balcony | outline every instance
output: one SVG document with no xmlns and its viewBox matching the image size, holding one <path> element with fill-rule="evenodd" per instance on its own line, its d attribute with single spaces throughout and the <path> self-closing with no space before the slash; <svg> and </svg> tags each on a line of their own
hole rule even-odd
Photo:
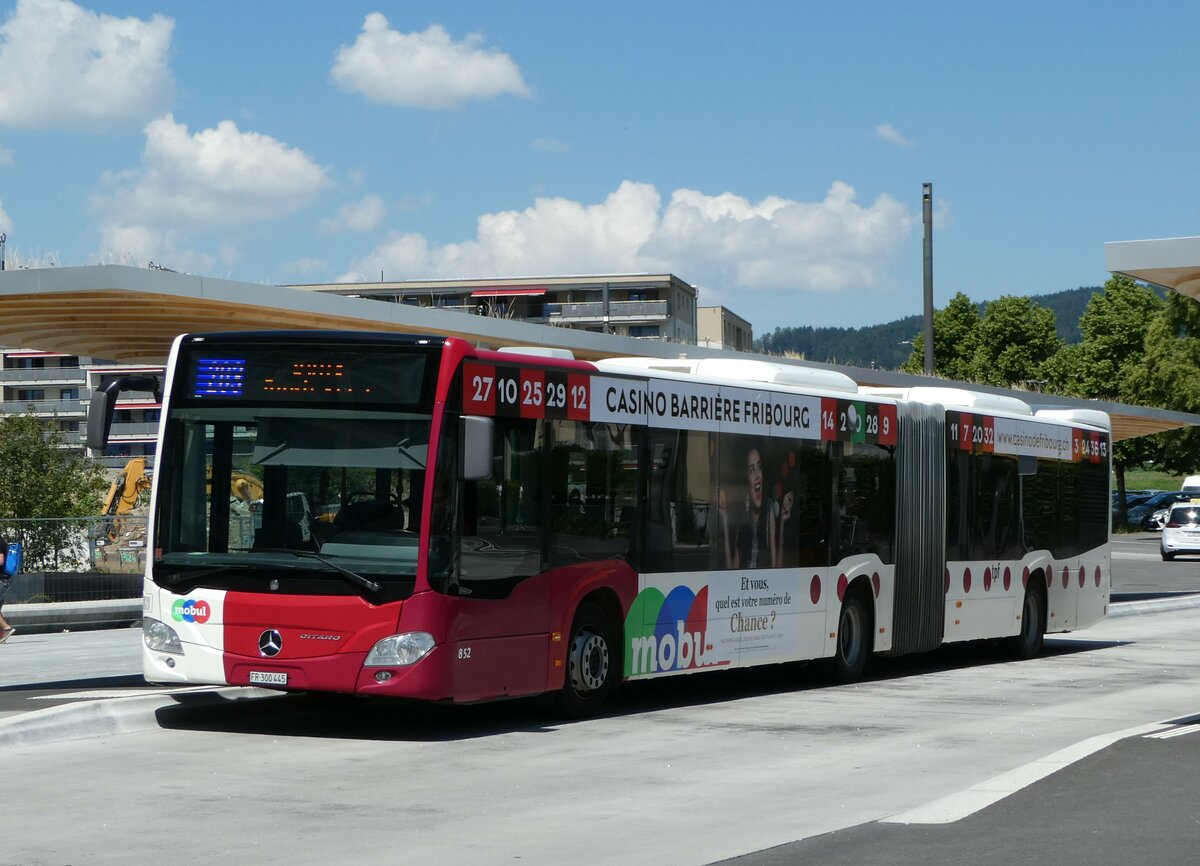
<svg viewBox="0 0 1200 866">
<path fill-rule="evenodd" d="M 80 385 L 85 383 L 86 378 L 85 371 L 78 367 L 64 367 L 62 368 L 34 368 L 6 369 L 0 370 L 0 385 L 43 384 Z"/>
<path fill-rule="evenodd" d="M 128 438 L 136 438 L 141 439 L 156 438 L 159 426 L 158 422 L 114 422 L 111 427 L 110 434 L 110 441 L 117 441 Z"/>
<path fill-rule="evenodd" d="M 59 400 L 31 400 L 21 401 L 17 400 L 0 402 L 0 414 L 20 414 L 29 412 L 31 408 L 34 415 L 47 417 L 56 415 L 62 418 L 71 417 L 83 418 L 87 412 L 82 399 L 61 399 Z"/>
<path fill-rule="evenodd" d="M 607 318 L 608 322 L 652 321 L 665 321 L 669 315 L 668 301 L 662 300 L 650 301 L 609 301 Z M 605 322 L 605 306 L 603 302 L 549 303 L 545 305 L 546 316 L 551 321 L 568 322 Z"/>
</svg>

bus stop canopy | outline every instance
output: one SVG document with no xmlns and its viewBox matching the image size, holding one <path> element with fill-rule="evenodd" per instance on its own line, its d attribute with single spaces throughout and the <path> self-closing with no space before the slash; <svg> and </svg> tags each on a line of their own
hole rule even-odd
<svg viewBox="0 0 1200 866">
<path fill-rule="evenodd" d="M 1107 270 L 1184 294 L 1200 300 L 1200 236 L 1164 239 L 1105 243 L 1105 254 Z"/>
<path fill-rule="evenodd" d="M 570 349 L 580 359 L 626 356 L 680 357 L 745 357 L 736 352 L 655 340 L 643 340 L 445 310 L 420 308 L 377 300 L 123 266 L 101 265 L 72 268 L 31 269 L 0 272 L 0 344 L 134 363 L 165 364 L 172 340 L 179 333 L 269 329 L 342 329 L 456 336 L 484 346 L 540 346 Z M 779 362 L 839 371 L 864 386 L 909 387 L 925 385 L 963 387 L 1016 397 L 1038 408 L 1085 408 L 1106 411 L 1112 418 L 1115 441 L 1200 424 L 1200 415 L 1038 393 L 978 386 L 896 372 L 773 358 Z"/>
</svg>

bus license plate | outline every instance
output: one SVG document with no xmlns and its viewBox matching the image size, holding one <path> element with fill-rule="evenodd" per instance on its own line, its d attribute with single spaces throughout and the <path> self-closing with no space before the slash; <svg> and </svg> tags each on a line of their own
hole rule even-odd
<svg viewBox="0 0 1200 866">
<path fill-rule="evenodd" d="M 285 672 L 275 672 L 251 671 L 249 675 L 249 682 L 252 684 L 275 685 L 286 685 L 288 681 L 288 674 Z"/>
</svg>

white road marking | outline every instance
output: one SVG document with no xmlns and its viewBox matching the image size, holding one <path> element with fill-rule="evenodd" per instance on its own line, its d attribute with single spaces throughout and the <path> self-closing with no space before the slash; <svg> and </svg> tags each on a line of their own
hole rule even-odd
<svg viewBox="0 0 1200 866">
<path fill-rule="evenodd" d="M 923 806 L 882 819 L 880 823 L 911 824 L 944 824 L 959 821 L 1074 763 L 1123 739 L 1176 729 L 1173 725 L 1155 723 L 1093 737 L 952 795 L 934 801 Z"/>
<path fill-rule="evenodd" d="M 1154 733 L 1146 734 L 1145 738 L 1168 739 L 1193 733 L 1200 732 L 1200 724 L 1193 724 L 1182 726 Z"/>
</svg>

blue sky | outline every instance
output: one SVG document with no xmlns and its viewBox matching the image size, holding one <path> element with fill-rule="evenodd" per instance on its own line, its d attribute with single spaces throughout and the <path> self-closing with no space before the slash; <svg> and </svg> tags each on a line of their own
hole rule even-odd
<svg viewBox="0 0 1200 866">
<path fill-rule="evenodd" d="M 935 184 L 935 302 L 940 308 L 958 290 L 981 302 L 1007 294 L 1041 294 L 1104 282 L 1103 242 L 1199 234 L 1200 73 L 1191 43 L 1200 26 L 1200 5 L 1192 3 L 1043 3 L 557 2 L 104 2 L 22 0 L 0 4 L 0 230 L 8 234 L 8 265 L 147 264 L 253 282 L 517 276 L 671 271 L 699 287 L 701 304 L 726 304 L 762 333 L 781 325 L 870 325 L 921 311 L 921 183 Z"/>
</svg>

